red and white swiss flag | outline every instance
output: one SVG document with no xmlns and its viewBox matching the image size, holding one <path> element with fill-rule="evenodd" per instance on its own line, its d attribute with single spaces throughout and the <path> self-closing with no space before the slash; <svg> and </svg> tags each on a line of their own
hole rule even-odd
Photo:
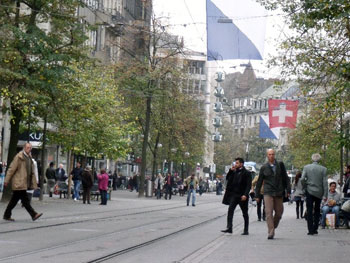
<svg viewBox="0 0 350 263">
<path fill-rule="evenodd" d="M 269 99 L 268 103 L 269 109 L 269 126 L 270 128 L 281 127 L 296 128 L 297 117 L 298 105 L 299 101 Z"/>
</svg>

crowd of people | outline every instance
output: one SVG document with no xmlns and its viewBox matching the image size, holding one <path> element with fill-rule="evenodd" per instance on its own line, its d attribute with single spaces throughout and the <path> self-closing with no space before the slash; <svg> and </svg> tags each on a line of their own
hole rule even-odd
<svg viewBox="0 0 350 263">
<path fill-rule="evenodd" d="M 221 231 L 225 233 L 232 233 L 232 224 L 234 212 L 237 205 L 240 206 L 244 220 L 244 227 L 242 235 L 249 235 L 249 227 L 248 204 L 249 196 L 257 201 L 257 209 L 258 221 L 266 220 L 267 226 L 267 239 L 274 239 L 276 230 L 282 217 L 284 208 L 283 202 L 296 202 L 296 219 L 304 218 L 304 200 L 306 204 L 307 235 L 318 235 L 318 229 L 320 224 L 323 229 L 326 227 L 326 218 L 329 213 L 333 213 L 335 220 L 335 228 L 339 228 L 340 224 L 340 210 L 344 213 L 345 218 L 350 219 L 350 199 L 341 208 L 342 202 L 341 195 L 336 191 L 337 183 L 333 181 L 328 182 L 327 169 L 320 164 L 321 156 L 317 152 L 311 156 L 312 163 L 305 166 L 302 171 L 297 172 L 295 178 L 294 183 L 292 184 L 286 170 L 284 163 L 275 159 L 275 152 L 273 149 L 267 150 L 267 161 L 261 168 L 259 174 L 252 180 L 252 175 L 244 166 L 244 160 L 236 157 L 235 162 L 226 176 L 227 185 L 225 193 L 222 203 L 228 205 L 227 224 L 226 229 Z M 343 190 L 345 198 L 349 197 L 350 193 L 349 185 L 350 181 L 350 166 L 348 166 L 344 178 L 345 184 Z M 263 214 L 260 213 L 263 206 Z"/>
<path fill-rule="evenodd" d="M 284 163 L 276 160 L 274 150 L 270 148 L 267 152 L 267 162 L 261 167 L 258 175 L 254 177 L 245 167 L 243 158 L 236 158 L 231 168 L 226 175 L 226 188 L 222 203 L 228 206 L 227 223 L 226 228 L 221 232 L 232 233 L 233 218 L 236 207 L 240 206 L 244 220 L 244 227 L 242 235 L 249 235 L 249 217 L 248 212 L 249 198 L 256 200 L 258 221 L 266 221 L 267 227 L 268 239 L 274 239 L 275 233 L 283 214 L 283 204 L 286 200 L 296 202 L 296 218 L 307 218 L 307 235 L 317 235 L 319 224 L 325 229 L 327 216 L 330 212 L 335 215 L 335 229 L 340 225 L 339 215 L 342 203 L 341 195 L 336 191 L 337 183 L 333 181 L 329 183 L 327 179 L 327 169 L 320 164 L 321 156 L 317 153 L 312 155 L 312 163 L 304 167 L 302 171 L 297 172 L 292 185 L 290 181 Z M 83 204 L 90 204 L 92 187 L 96 185 L 101 197 L 101 205 L 107 205 L 108 195 L 108 190 L 120 188 L 138 191 L 140 186 L 138 173 L 129 178 L 102 169 L 98 173 L 94 173 L 89 165 L 83 169 L 79 161 L 68 175 L 61 164 L 55 169 L 55 163 L 51 162 L 45 173 L 46 193 L 52 197 L 59 182 L 66 182 L 70 175 L 73 183 L 73 196 L 74 201 L 80 200 L 81 187 Z M 7 170 L 7 175 L 4 182 L 5 187 L 11 182 L 13 191 L 11 199 L 4 213 L 3 220 L 14 221 L 12 217 L 12 210 L 20 199 L 23 206 L 35 221 L 43 215 L 35 211 L 30 202 L 33 191 L 37 188 L 40 177 L 38 173 L 38 164 L 31 156 L 31 143 L 26 143 L 22 151 L 17 154 Z M 204 180 L 193 174 L 183 179 L 168 172 L 164 177 L 160 172 L 153 181 L 153 187 L 156 198 L 160 200 L 163 196 L 166 200 L 171 200 L 173 194 L 184 196 L 187 192 L 186 205 L 196 206 L 196 193 L 201 194 L 209 190 L 209 180 Z M 343 193 L 345 198 L 350 198 L 350 165 L 345 172 Z M 218 178 L 216 185 L 216 194 L 220 195 L 223 190 L 223 182 Z M 304 201 L 306 205 L 306 211 L 304 214 Z"/>
</svg>

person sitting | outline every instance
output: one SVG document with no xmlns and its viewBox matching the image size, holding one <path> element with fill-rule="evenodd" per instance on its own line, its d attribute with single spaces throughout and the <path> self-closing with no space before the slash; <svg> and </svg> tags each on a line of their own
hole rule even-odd
<svg viewBox="0 0 350 263">
<path fill-rule="evenodd" d="M 336 192 L 336 182 L 331 182 L 329 185 L 329 189 L 327 197 L 327 199 L 323 201 L 325 201 L 325 203 L 322 208 L 322 220 L 321 225 L 322 223 L 322 229 L 324 229 L 326 224 L 326 214 L 330 212 L 335 214 L 336 221 L 335 225 L 335 229 L 339 227 L 339 221 L 340 201 L 340 194 Z"/>
</svg>

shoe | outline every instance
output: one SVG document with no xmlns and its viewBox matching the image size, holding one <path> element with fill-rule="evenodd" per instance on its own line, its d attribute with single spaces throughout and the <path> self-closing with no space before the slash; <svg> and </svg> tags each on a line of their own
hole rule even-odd
<svg viewBox="0 0 350 263">
<path fill-rule="evenodd" d="M 259 221 L 261 221 L 261 219 L 256 220 Z"/>
<path fill-rule="evenodd" d="M 335 226 L 335 229 L 339 229 L 339 226 Z"/>
<path fill-rule="evenodd" d="M 274 237 L 273 235 L 269 235 L 267 239 L 271 240 L 275 238 Z"/>
<path fill-rule="evenodd" d="M 89 201 L 87 204 L 91 204 Z"/>
<path fill-rule="evenodd" d="M 314 235 L 314 233 L 312 232 L 308 232 L 307 235 Z"/>
<path fill-rule="evenodd" d="M 74 201 L 77 201 L 77 198 L 74 198 Z"/>
<path fill-rule="evenodd" d="M 10 217 L 10 218 L 3 217 L 4 220 L 13 222 L 16 220 Z"/>
<path fill-rule="evenodd" d="M 195 205 L 196 204 L 192 204 L 193 208 Z"/>
<path fill-rule="evenodd" d="M 189 206 L 189 204 L 186 205 Z"/>
<path fill-rule="evenodd" d="M 35 221 L 43 215 L 43 213 L 38 213 L 31 219 L 34 221 Z"/>
<path fill-rule="evenodd" d="M 325 226 L 320 227 L 323 229 L 325 229 Z"/>
<path fill-rule="evenodd" d="M 241 235 L 249 235 L 249 233 L 248 232 L 245 232 L 241 233 Z"/>
<path fill-rule="evenodd" d="M 85 202 L 82 203 L 85 204 Z"/>
<path fill-rule="evenodd" d="M 228 228 L 225 230 L 221 230 L 221 232 L 226 233 L 232 233 L 232 228 Z"/>
<path fill-rule="evenodd" d="M 318 231 L 316 230 L 312 233 L 315 235 L 319 234 L 318 233 Z"/>
</svg>

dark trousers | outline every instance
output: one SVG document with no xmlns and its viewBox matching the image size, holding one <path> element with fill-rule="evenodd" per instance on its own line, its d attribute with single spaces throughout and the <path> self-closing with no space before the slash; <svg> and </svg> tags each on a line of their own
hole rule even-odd
<svg viewBox="0 0 350 263">
<path fill-rule="evenodd" d="M 258 203 L 257 201 L 257 215 L 259 220 L 263 219 L 264 221 L 266 217 L 265 210 L 265 205 L 264 200 L 262 197 L 259 201 Z M 263 214 L 261 213 L 261 209 L 263 206 Z"/>
<path fill-rule="evenodd" d="M 171 199 L 172 193 L 172 186 L 168 185 L 165 186 L 166 189 L 164 190 L 166 190 L 165 195 L 165 199 L 167 199 L 169 194 L 169 200 Z"/>
<path fill-rule="evenodd" d="M 303 213 L 304 201 L 302 200 L 298 200 L 294 201 L 296 202 L 296 211 L 297 219 L 299 219 L 299 210 L 300 212 L 300 217 L 303 218 Z"/>
<path fill-rule="evenodd" d="M 37 214 L 30 204 L 30 201 L 27 194 L 26 190 L 15 190 L 17 191 L 13 191 L 11 199 L 6 209 L 4 214 L 4 218 L 11 218 L 12 213 L 12 209 L 16 206 L 19 200 L 20 200 L 27 211 L 31 216 L 32 218 Z"/>
<path fill-rule="evenodd" d="M 229 209 L 228 207 L 227 223 L 227 227 L 228 229 L 232 229 L 232 223 L 235 209 L 237 205 L 239 205 L 242 211 L 243 216 L 244 220 L 244 232 L 248 232 L 249 223 L 248 208 L 248 200 L 244 201 L 241 201 L 241 197 L 232 196 L 230 200 Z"/>
<path fill-rule="evenodd" d="M 87 200 L 87 203 L 90 203 L 91 197 L 90 198 L 91 187 L 83 187 L 83 202 L 84 204 Z"/>
<path fill-rule="evenodd" d="M 307 218 L 308 233 L 313 233 L 318 230 L 320 215 L 320 209 L 321 199 L 318 198 L 306 192 L 306 198 Z"/>
<path fill-rule="evenodd" d="M 100 191 L 101 199 L 101 203 L 102 205 L 106 205 L 107 203 L 107 190 L 98 190 Z"/>
</svg>

